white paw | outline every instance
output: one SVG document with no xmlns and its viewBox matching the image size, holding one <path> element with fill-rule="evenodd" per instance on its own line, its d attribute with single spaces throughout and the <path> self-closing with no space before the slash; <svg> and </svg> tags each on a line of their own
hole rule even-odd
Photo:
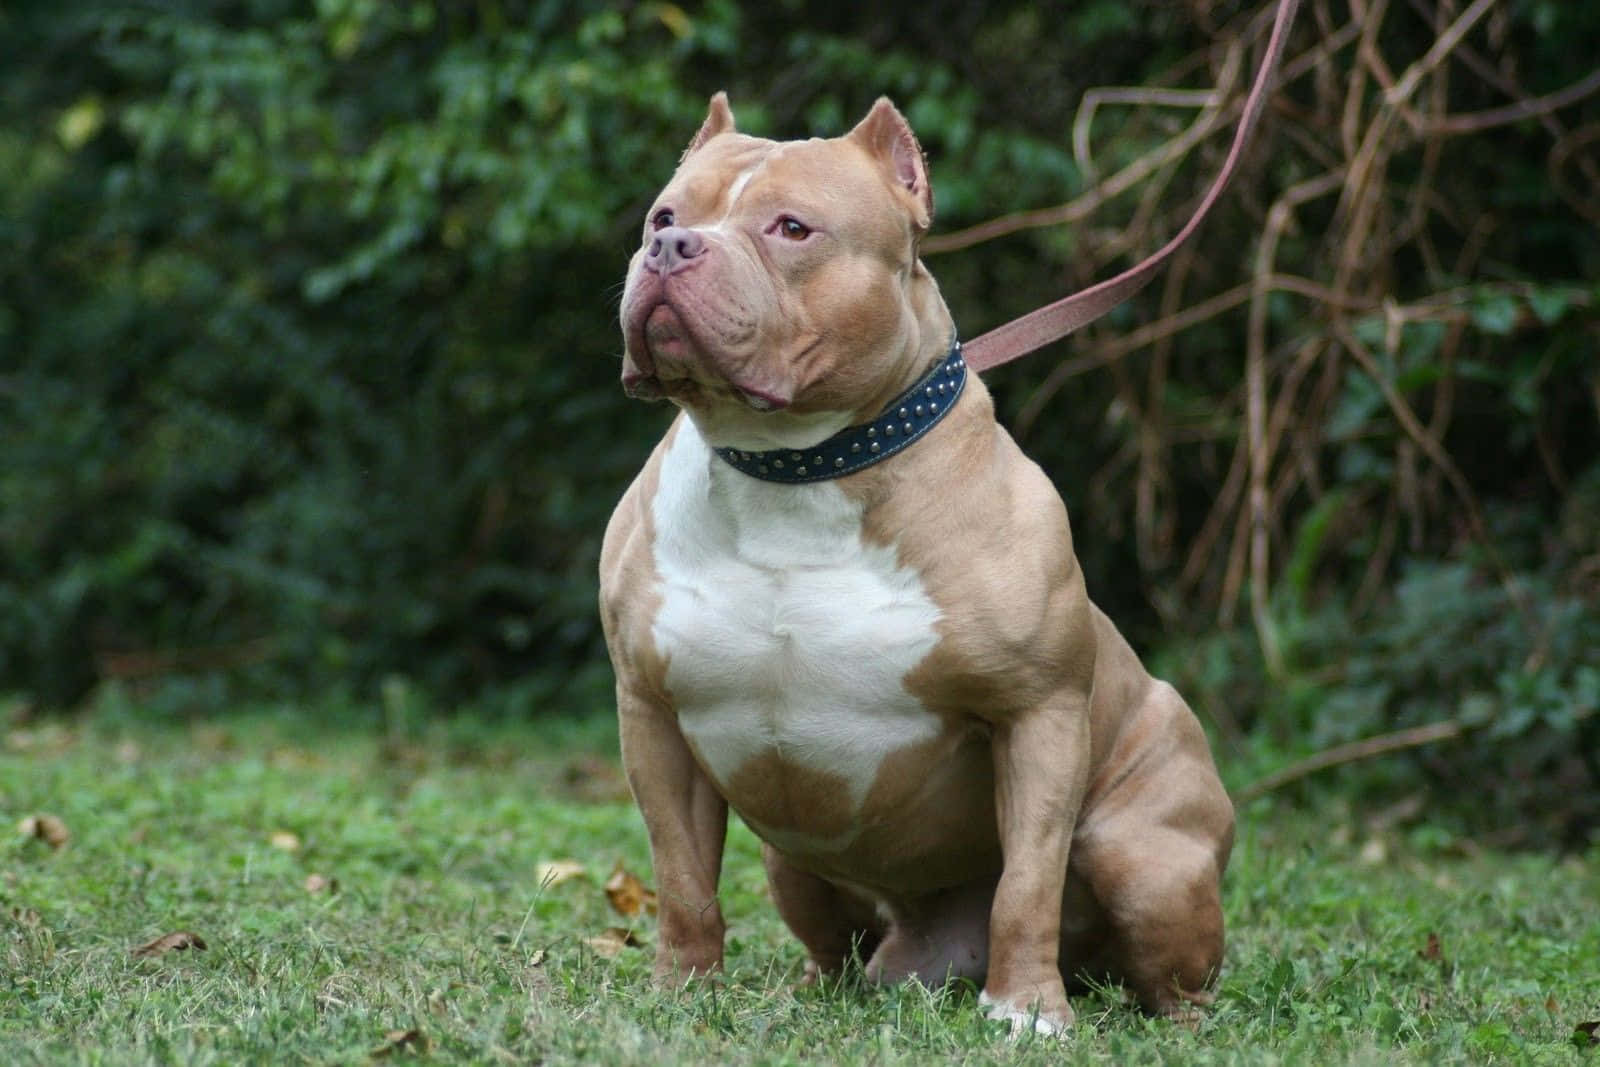
<svg viewBox="0 0 1600 1067">
<path fill-rule="evenodd" d="M 1013 1040 L 1030 1032 L 1050 1036 L 1064 1036 L 1073 1024 L 1073 1014 L 1070 1007 L 1065 1007 L 1064 1012 L 1046 1012 L 1038 1009 L 1037 1005 L 1019 1006 L 1009 1000 L 995 1000 L 985 991 L 980 993 L 979 1003 L 988 1019 L 1007 1022 Z"/>
</svg>

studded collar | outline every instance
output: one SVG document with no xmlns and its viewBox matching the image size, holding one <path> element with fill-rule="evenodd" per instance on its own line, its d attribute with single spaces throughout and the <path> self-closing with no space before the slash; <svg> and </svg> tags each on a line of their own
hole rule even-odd
<svg viewBox="0 0 1600 1067">
<path fill-rule="evenodd" d="M 967 369 L 959 340 L 954 342 L 949 354 L 868 423 L 851 426 L 804 450 L 784 449 L 757 451 L 717 448 L 716 454 L 740 472 L 765 481 L 794 484 L 822 481 L 847 475 L 884 460 L 909 446 L 941 420 L 954 405 L 965 385 Z"/>
</svg>

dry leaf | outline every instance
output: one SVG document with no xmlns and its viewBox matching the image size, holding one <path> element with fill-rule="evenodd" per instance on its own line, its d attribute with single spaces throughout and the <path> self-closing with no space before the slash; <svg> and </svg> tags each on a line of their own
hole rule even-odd
<svg viewBox="0 0 1600 1067">
<path fill-rule="evenodd" d="M 318 873 L 309 874 L 304 883 L 304 888 L 306 892 L 314 894 L 323 893 L 334 893 L 338 891 L 338 882 L 336 878 L 331 878 Z"/>
<path fill-rule="evenodd" d="M 1427 935 L 1425 947 L 1419 953 L 1422 959 L 1426 960 L 1435 961 L 1442 959 L 1442 951 L 1440 939 L 1437 933 L 1430 931 Z"/>
<path fill-rule="evenodd" d="M 622 916 L 632 918 L 643 912 L 653 915 L 657 912 L 657 897 L 655 892 L 648 889 L 640 879 L 626 870 L 619 860 L 604 888 L 608 899 L 615 911 Z"/>
<path fill-rule="evenodd" d="M 536 868 L 536 884 L 541 889 L 551 888 L 572 879 L 587 876 L 587 870 L 581 862 L 569 859 L 541 862 Z"/>
<path fill-rule="evenodd" d="M 626 948 L 641 948 L 643 944 L 631 929 L 619 927 L 609 927 L 598 935 L 586 938 L 585 942 L 596 954 L 605 958 L 614 958 Z"/>
<path fill-rule="evenodd" d="M 384 1042 L 372 1050 L 369 1055 L 374 1059 L 385 1058 L 398 1052 L 427 1053 L 431 1048 L 431 1043 L 426 1034 L 417 1028 L 403 1030 L 397 1029 L 386 1032 Z"/>
<path fill-rule="evenodd" d="M 272 847 L 287 852 L 297 852 L 301 847 L 302 841 L 298 835 L 290 831 L 280 830 L 273 832 L 269 837 L 269 842 Z"/>
<path fill-rule="evenodd" d="M 40 925 L 42 920 L 40 915 L 35 909 L 19 906 L 12 906 L 9 911 L 10 917 L 16 924 L 26 927 L 36 927 Z"/>
<path fill-rule="evenodd" d="M 172 951 L 183 951 L 192 948 L 199 950 L 206 950 L 208 946 L 198 934 L 186 931 L 179 931 L 166 934 L 132 950 L 132 955 L 136 958 L 147 958 L 160 956 Z"/>
<path fill-rule="evenodd" d="M 546 957 L 546 951 L 543 947 L 534 951 L 530 958 L 528 966 L 532 968 L 541 966 Z"/>
<path fill-rule="evenodd" d="M 23 818 L 18 824 L 18 831 L 24 836 L 44 841 L 53 849 L 60 850 L 70 841 L 71 835 L 65 823 L 59 817 L 49 814 L 35 814 Z"/>
</svg>

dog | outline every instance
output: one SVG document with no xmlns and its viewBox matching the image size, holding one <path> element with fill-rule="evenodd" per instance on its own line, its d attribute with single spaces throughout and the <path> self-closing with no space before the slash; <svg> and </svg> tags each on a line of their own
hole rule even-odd
<svg viewBox="0 0 1600 1067">
<path fill-rule="evenodd" d="M 1208 1003 L 1224 950 L 1220 882 L 1232 844 L 1234 816 L 1197 718 L 1172 687 L 1154 678 L 1087 593 L 1062 499 L 996 420 L 989 392 L 963 361 L 952 318 L 917 249 L 934 216 L 926 159 L 908 123 L 886 98 L 844 137 L 777 142 L 741 134 L 721 92 L 647 216 L 621 300 L 622 387 L 632 398 L 669 400 L 681 410 L 614 512 L 602 546 L 600 607 L 616 684 L 623 766 L 648 832 L 661 905 L 655 976 L 672 983 L 722 967 L 725 925 L 716 894 L 730 806 L 760 838 L 773 903 L 806 952 L 805 980 L 838 972 L 857 954 L 872 982 L 972 980 L 985 1013 L 1021 1031 L 1062 1032 L 1074 1022 L 1065 985 L 1082 974 L 1122 981 L 1147 1011 L 1177 1017 Z"/>
</svg>

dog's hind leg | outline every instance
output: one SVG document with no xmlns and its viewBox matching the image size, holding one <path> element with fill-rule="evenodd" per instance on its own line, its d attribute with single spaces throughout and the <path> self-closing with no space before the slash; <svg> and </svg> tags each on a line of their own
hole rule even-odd
<svg viewBox="0 0 1600 1067">
<path fill-rule="evenodd" d="M 1197 721 L 1172 687 L 1156 681 L 1134 715 L 1170 741 L 1161 747 L 1140 749 L 1141 773 L 1126 773 L 1096 801 L 1090 817 L 1079 824 L 1073 846 L 1073 866 L 1103 910 L 1109 927 L 1106 959 L 1147 1012 L 1181 1018 L 1208 1004 L 1223 958 L 1224 926 L 1219 883 L 1232 846 L 1233 809 L 1214 769 Z"/>
<path fill-rule="evenodd" d="M 772 898 L 781 917 L 808 951 L 804 981 L 811 982 L 821 976 L 838 973 L 855 952 L 863 961 L 870 958 L 885 934 L 885 926 L 872 901 L 793 865 L 770 845 L 763 845 L 762 854 Z"/>
</svg>

